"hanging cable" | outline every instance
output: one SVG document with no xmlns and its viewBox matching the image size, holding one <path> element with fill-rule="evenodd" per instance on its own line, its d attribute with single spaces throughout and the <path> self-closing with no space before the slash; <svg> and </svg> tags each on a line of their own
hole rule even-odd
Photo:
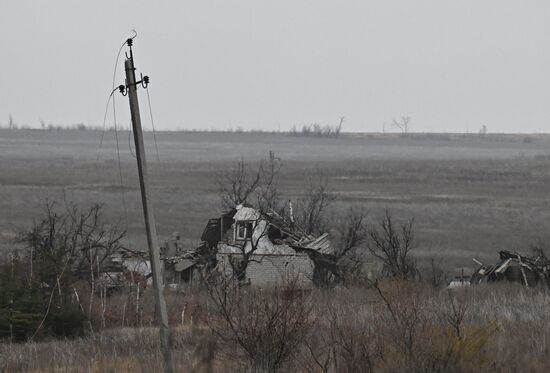
<svg viewBox="0 0 550 373">
<path fill-rule="evenodd" d="M 126 232 L 127 241 L 129 246 L 133 245 L 132 244 L 129 236 L 128 213 L 127 204 L 126 202 L 124 185 L 123 181 L 123 177 L 121 161 L 119 141 L 118 136 L 118 132 L 116 114 L 116 110 L 115 99 L 112 100 L 113 106 L 113 118 L 115 134 L 116 145 L 117 157 L 117 161 L 119 174 L 119 178 L 121 190 L 121 196 L 123 207 L 125 220 Z"/>
<path fill-rule="evenodd" d="M 102 130 L 99 147 L 96 161 L 99 162 L 99 161 L 101 154 L 104 138 L 104 137 L 106 130 L 106 121 L 108 113 L 109 107 L 110 102 L 116 89 L 115 88 L 110 94 L 107 101 L 104 114 L 103 121 Z"/>
<path fill-rule="evenodd" d="M 106 121 L 109 108 L 110 101 L 113 96 L 113 92 L 112 91 L 108 98 L 103 119 L 102 131 L 100 141 L 97 157 L 96 161 L 99 162 L 99 161 L 101 154 L 104 138 L 106 128 Z"/>
<path fill-rule="evenodd" d="M 135 159 L 136 157 L 136 155 L 132 147 L 131 142 L 131 136 L 133 131 L 131 127 L 130 127 L 128 135 L 128 145 L 130 153 Z"/>
<path fill-rule="evenodd" d="M 126 233 L 127 243 L 129 247 L 133 247 L 129 234 L 129 226 L 128 211 L 125 193 L 120 150 L 118 135 L 118 127 L 116 113 L 116 105 L 114 92 L 120 87 L 115 87 L 116 77 L 120 56 L 123 49 L 127 44 L 127 40 L 124 41 L 118 50 L 113 70 L 112 86 L 112 90 L 107 101 L 103 122 L 103 128 L 100 143 L 97 160 L 99 163 L 99 160 L 103 144 L 105 132 L 106 132 L 106 122 L 109 105 L 112 101 L 113 118 L 115 137 L 116 142 L 117 160 L 119 179 L 121 191 L 121 197 L 124 213 L 124 222 Z M 135 35 L 129 39 L 134 39 L 138 34 L 133 30 L 134 34 Z"/>
<path fill-rule="evenodd" d="M 157 158 L 157 161 L 160 165 L 160 159 L 158 146 L 156 136 L 156 132 L 154 122 L 153 115 L 150 98 L 149 89 L 149 88 L 146 89 L 147 95 L 148 105 L 150 117 L 152 128 L 155 146 Z"/>
<path fill-rule="evenodd" d="M 106 132 L 106 121 L 108 110 L 109 105 L 111 98 L 114 102 L 115 99 L 113 95 L 116 90 L 115 85 L 116 77 L 116 73 L 120 56 L 122 50 L 126 44 L 126 40 L 120 47 L 117 54 L 113 70 L 112 89 L 108 99 L 103 120 L 103 124 L 101 137 L 98 152 L 97 161 L 99 161 L 100 156 L 103 144 L 105 132 Z"/>
</svg>

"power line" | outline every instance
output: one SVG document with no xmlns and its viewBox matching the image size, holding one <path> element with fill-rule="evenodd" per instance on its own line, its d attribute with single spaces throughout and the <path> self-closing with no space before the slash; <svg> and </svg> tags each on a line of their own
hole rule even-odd
<svg viewBox="0 0 550 373">
<path fill-rule="evenodd" d="M 147 95 L 148 105 L 150 117 L 153 133 L 154 141 L 156 150 L 157 160 L 160 165 L 160 163 L 159 151 L 156 136 L 156 132 L 154 122 L 153 115 L 150 98 L 149 90 L 148 88 L 146 89 Z"/>
<path fill-rule="evenodd" d="M 101 152 L 104 140 L 104 136 L 106 131 L 106 122 L 108 113 L 109 105 L 112 101 L 113 120 L 116 144 L 117 162 L 122 202 L 124 213 L 124 223 L 126 231 L 126 237 L 128 246 L 133 247 L 129 233 L 129 227 L 128 210 L 125 192 L 123 176 L 118 133 L 118 126 L 116 112 L 115 92 L 119 88 L 115 86 L 116 76 L 121 53 L 127 42 L 126 40 L 120 47 L 117 53 L 113 70 L 112 86 L 112 90 L 107 101 L 106 107 L 103 120 L 103 128 L 98 151 L 97 161 L 99 162 Z M 133 39 L 138 35 L 136 34 L 130 39 Z"/>
<path fill-rule="evenodd" d="M 98 152 L 97 161 L 99 161 L 100 156 L 104 139 L 104 137 L 106 130 L 106 121 L 108 110 L 109 104 L 112 97 L 113 103 L 115 99 L 113 95 L 116 90 L 115 85 L 116 77 L 116 73 L 120 56 L 122 50 L 126 44 L 124 41 L 120 47 L 117 54 L 113 70 L 112 89 L 107 102 L 104 116 L 103 121 L 103 127 Z"/>
<path fill-rule="evenodd" d="M 124 213 L 126 230 L 126 235 L 129 247 L 132 245 L 129 235 L 128 212 L 125 194 L 121 161 L 119 141 L 118 136 L 118 132 L 116 114 L 116 110 L 115 99 L 112 100 L 113 106 L 113 116 L 114 128 L 116 144 L 117 158 L 117 162 L 119 174 L 119 178 L 121 190 L 121 196 Z"/>
<path fill-rule="evenodd" d="M 131 143 L 132 129 L 130 128 L 128 132 L 128 147 L 131 155 L 135 158 L 136 158 L 136 155 L 132 147 Z"/>
</svg>

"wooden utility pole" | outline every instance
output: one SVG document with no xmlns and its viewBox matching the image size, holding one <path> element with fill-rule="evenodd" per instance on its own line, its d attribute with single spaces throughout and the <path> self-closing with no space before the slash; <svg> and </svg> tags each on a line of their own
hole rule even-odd
<svg viewBox="0 0 550 373">
<path fill-rule="evenodd" d="M 154 291 L 156 304 L 156 319 L 159 327 L 161 347 L 163 355 L 164 365 L 164 372 L 171 373 L 174 371 L 172 356 L 171 352 L 170 333 L 166 305 L 163 293 L 163 285 L 161 277 L 161 268 L 159 248 L 154 215 L 149 192 L 147 169 L 143 137 L 137 93 L 137 85 L 142 83 L 145 87 L 148 82 L 148 77 L 144 77 L 141 81 L 136 82 L 135 68 L 132 49 L 133 40 L 128 38 L 127 43 L 130 49 L 130 56 L 125 60 L 126 82 L 126 86 L 121 88 L 122 93 L 125 89 L 129 99 L 137 162 L 143 209 L 152 274 Z"/>
</svg>

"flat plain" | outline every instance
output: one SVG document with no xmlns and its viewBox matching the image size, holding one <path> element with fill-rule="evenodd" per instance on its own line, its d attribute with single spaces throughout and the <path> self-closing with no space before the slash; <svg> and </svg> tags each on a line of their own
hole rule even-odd
<svg viewBox="0 0 550 373">
<path fill-rule="evenodd" d="M 319 169 L 329 179 L 330 187 L 339 197 L 335 210 L 362 205 L 368 210 L 369 221 L 373 223 L 388 209 L 399 220 L 414 217 L 417 243 L 416 254 L 420 261 L 435 257 L 448 268 L 473 266 L 472 256 L 489 263 L 500 249 L 528 252 L 530 245 L 550 240 L 550 136 L 542 135 L 413 134 L 402 136 L 395 134 L 345 134 L 337 138 L 302 137 L 279 133 L 166 132 L 145 134 L 153 202 L 161 241 L 178 232 L 189 248 L 197 244 L 207 219 L 216 216 L 221 209 L 217 180 L 218 175 L 241 159 L 252 164 L 268 157 L 269 150 L 282 160 L 279 189 L 287 199 L 299 198 Z M 129 132 L 118 132 L 118 149 L 114 132 L 66 130 L 0 130 L 0 247 L 3 251 L 15 246 L 17 234 L 31 227 L 34 220 L 39 219 L 46 201 L 72 201 L 84 206 L 96 203 L 103 204 L 106 217 L 128 229 L 128 244 L 135 249 L 145 249 L 144 229 L 135 161 L 133 157 Z"/>
</svg>

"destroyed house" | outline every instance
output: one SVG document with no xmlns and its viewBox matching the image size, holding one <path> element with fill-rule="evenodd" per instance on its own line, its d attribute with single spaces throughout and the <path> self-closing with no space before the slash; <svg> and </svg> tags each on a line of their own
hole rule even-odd
<svg viewBox="0 0 550 373">
<path fill-rule="evenodd" d="M 276 213 L 265 214 L 251 207 L 240 205 L 234 210 L 219 217 L 219 240 L 215 243 L 216 249 L 217 268 L 223 273 L 229 276 L 239 274 L 245 282 L 255 285 L 272 285 L 292 280 L 304 285 L 311 285 L 314 267 L 309 256 L 293 247 L 293 243 L 299 240 L 300 236 Z"/>
<path fill-rule="evenodd" d="M 164 245 L 162 253 L 164 283 L 173 286 L 188 284 L 197 284 L 202 277 L 218 274 L 236 278 L 243 283 L 258 286 L 274 285 L 292 281 L 304 286 L 324 284 L 328 277 L 338 282 L 339 269 L 328 233 L 317 236 L 310 235 L 294 223 L 292 216 L 284 217 L 274 211 L 264 212 L 246 205 L 240 205 L 223 213 L 218 217 L 209 219 L 202 233 L 200 246 L 194 250 L 184 250 L 176 240 L 169 241 Z"/>
<path fill-rule="evenodd" d="M 317 237 L 311 236 L 294 223 L 292 217 L 283 217 L 274 211 L 262 212 L 249 206 L 241 205 L 230 211 L 223 213 L 220 217 L 209 220 L 201 237 L 204 243 L 216 257 L 216 269 L 228 276 L 237 276 L 244 282 L 260 286 L 265 285 L 272 285 L 287 281 L 297 281 L 303 286 L 310 286 L 315 279 L 316 273 L 324 260 L 330 267 L 332 247 L 327 233 Z"/>
</svg>

